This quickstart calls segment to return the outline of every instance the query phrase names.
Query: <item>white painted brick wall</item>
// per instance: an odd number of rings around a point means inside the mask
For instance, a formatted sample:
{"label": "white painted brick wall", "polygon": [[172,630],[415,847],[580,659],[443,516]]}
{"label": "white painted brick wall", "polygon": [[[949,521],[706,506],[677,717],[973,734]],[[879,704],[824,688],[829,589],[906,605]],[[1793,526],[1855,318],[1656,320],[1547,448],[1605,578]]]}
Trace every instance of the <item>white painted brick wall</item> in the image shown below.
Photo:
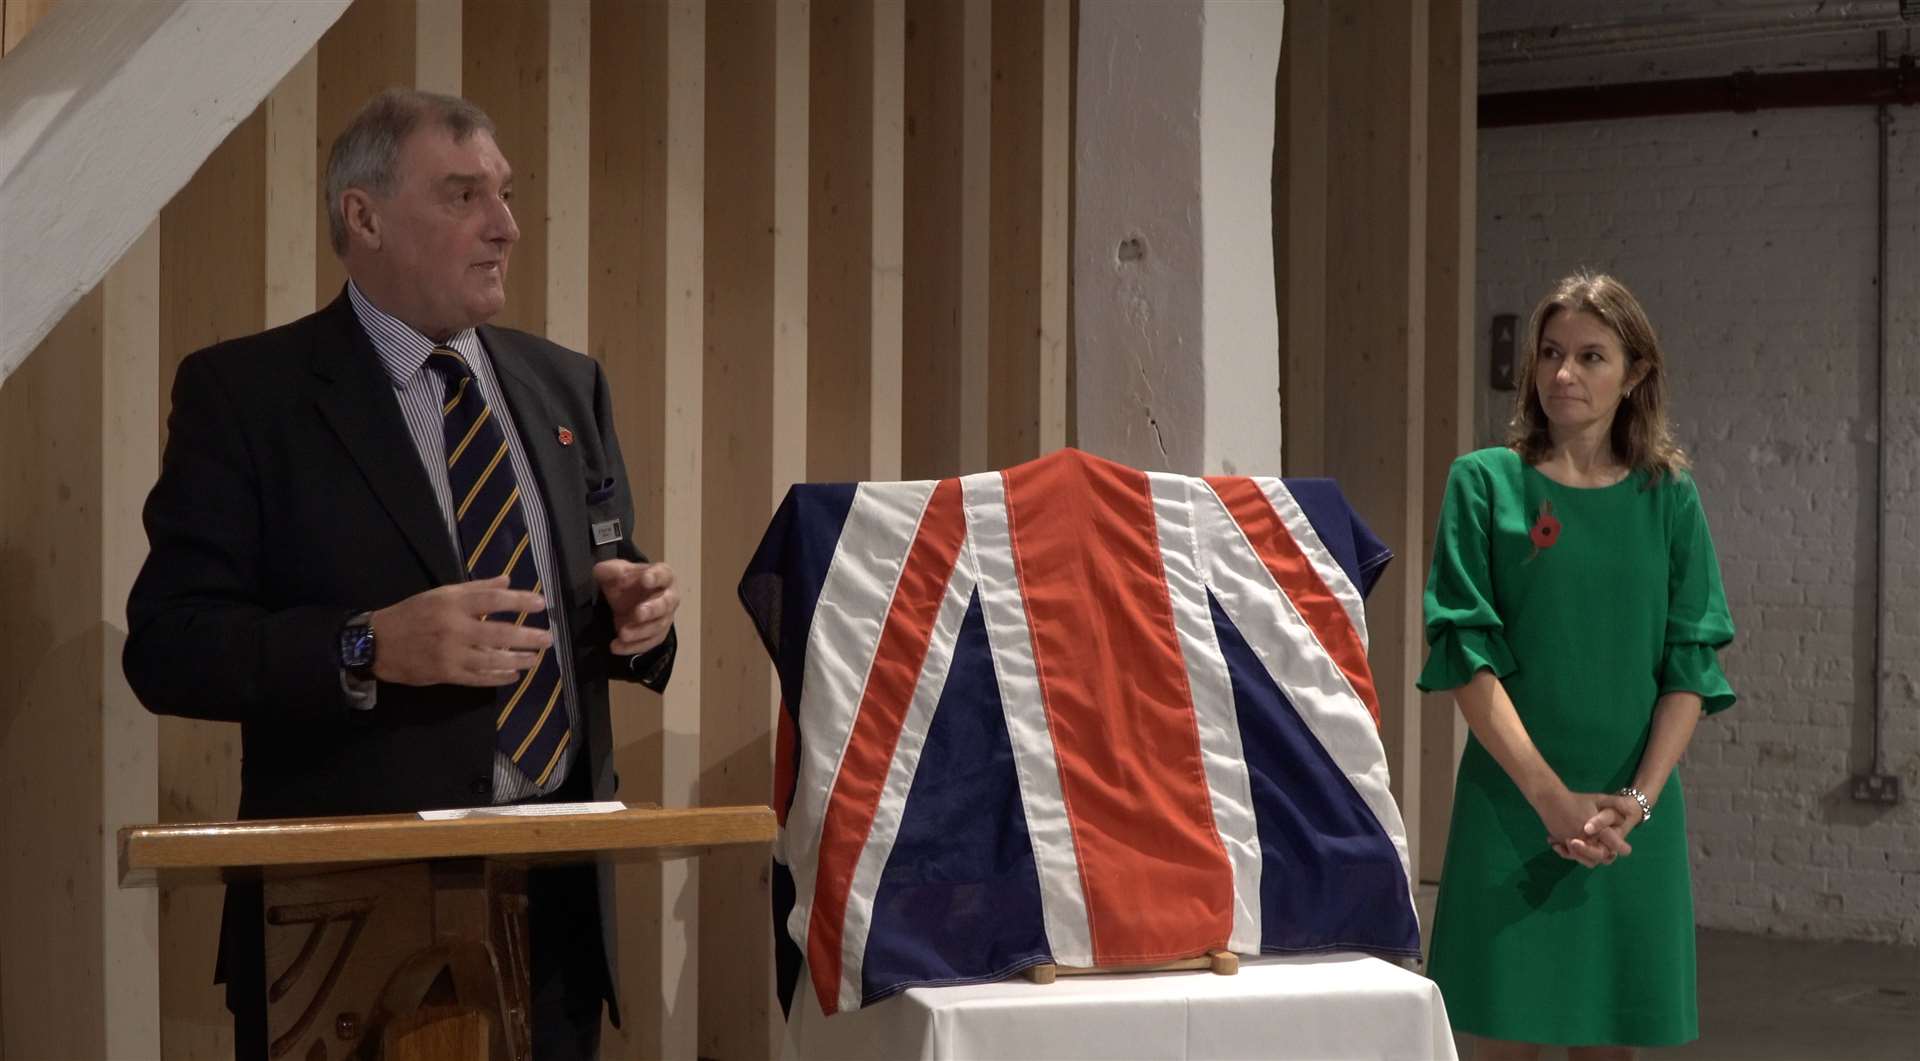
{"label": "white painted brick wall", "polygon": [[1683,767],[1692,825],[1698,916],[1703,925],[1800,937],[1920,942],[1920,493],[1920,109],[1896,109],[1892,161],[1890,384],[1894,465],[1886,487],[1891,567],[1890,696],[1884,708],[1884,767],[1902,777],[1908,800],[1890,809],[1851,803],[1848,777],[1866,768],[1872,695],[1876,436],[1876,146],[1870,108],[1717,115],[1484,130],[1480,138],[1478,300],[1483,442],[1498,439],[1512,395],[1485,389],[1487,330],[1494,313],[1526,314],[1551,281],[1585,264],[1622,278],[1644,301],[1670,355],[1678,431],[1693,458],[1740,636],[1722,659],[1742,700],[1733,710],[1702,723]]}

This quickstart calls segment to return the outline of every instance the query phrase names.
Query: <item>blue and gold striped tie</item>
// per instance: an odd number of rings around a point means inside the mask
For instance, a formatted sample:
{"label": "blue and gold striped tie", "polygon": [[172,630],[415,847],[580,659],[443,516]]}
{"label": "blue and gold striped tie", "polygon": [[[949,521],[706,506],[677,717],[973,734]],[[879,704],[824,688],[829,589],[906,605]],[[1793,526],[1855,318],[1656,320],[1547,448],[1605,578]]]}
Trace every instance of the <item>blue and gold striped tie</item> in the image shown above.
{"label": "blue and gold striped tie", "polygon": [[[442,409],[448,475],[465,573],[469,580],[483,580],[507,574],[514,590],[543,590],[530,549],[531,543],[516,476],[505,437],[463,355],[448,347],[438,346],[428,362],[446,381],[446,397]],[[545,787],[571,738],[557,657],[545,649],[518,682],[499,688],[496,745],[536,787]],[[544,613],[498,613],[487,618],[545,630],[548,624]]]}

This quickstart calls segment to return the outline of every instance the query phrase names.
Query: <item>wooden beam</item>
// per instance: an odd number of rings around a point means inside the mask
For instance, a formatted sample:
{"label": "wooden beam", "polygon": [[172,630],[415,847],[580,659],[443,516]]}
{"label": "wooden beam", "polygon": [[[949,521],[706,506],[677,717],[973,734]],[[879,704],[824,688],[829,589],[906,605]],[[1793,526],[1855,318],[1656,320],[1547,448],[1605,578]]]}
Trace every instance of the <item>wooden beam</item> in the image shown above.
{"label": "wooden beam", "polygon": [[463,0],[462,23],[467,30],[463,72],[468,98],[487,112],[496,124],[495,140],[512,168],[514,179],[512,209],[521,234],[511,253],[505,307],[492,323],[547,334],[549,177],[548,154],[551,107],[549,74],[551,5],[523,0]]}
{"label": "wooden beam", "polygon": [[[1435,531],[1451,459],[1473,447],[1474,397],[1473,348],[1475,291],[1477,130],[1474,113],[1477,81],[1477,4],[1470,0],[1437,0],[1430,6],[1426,296],[1424,397],[1426,425],[1423,453],[1420,573],[1430,570]],[[1417,872],[1424,881],[1439,880],[1451,811],[1455,773],[1467,729],[1449,694],[1424,695],[1421,740],[1421,857]]]}
{"label": "wooden beam", "polygon": [[989,465],[998,469],[1032,459],[1041,453],[1040,423],[1041,357],[1041,247],[1043,166],[1045,162],[1044,104],[1048,9],[1029,0],[993,0],[991,29],[992,51],[990,258],[993,264],[989,294]]}
{"label": "wooden beam", "polygon": [[[23,101],[0,131],[0,246],[38,248],[35,254],[0,255],[0,305],[7,306],[7,328],[0,332],[0,381],[6,377],[81,295],[92,289],[231,129],[250,113],[344,7],[346,0],[318,0],[293,19],[276,5],[238,5],[210,0],[153,0],[143,3],[78,3],[55,6],[0,69],[0,99]],[[113,209],[72,209],[74,203],[113,203]],[[195,61],[218,54],[222,62]]]}
{"label": "wooden beam", "polygon": [[[316,153],[317,187],[325,189],[325,168],[332,143],[365,103],[386,87],[414,85],[420,68],[417,46],[421,11],[416,0],[381,0],[353,4],[342,18],[321,38],[318,49]],[[320,236],[315,252],[316,305],[326,305],[338,296],[346,280],[345,272],[329,242],[326,204],[318,201],[317,230]]]}
{"label": "wooden beam", "polygon": [[[551,0],[548,21],[546,176],[544,198],[546,274],[545,333],[550,340],[583,352],[588,347],[589,225],[588,207],[591,160],[589,126],[591,63],[591,0]],[[527,283],[523,273],[518,282]]]}
{"label": "wooden beam", "polygon": [[953,0],[909,0],[906,11],[905,160],[905,260],[912,263],[905,276],[904,302],[902,475],[911,479],[947,477],[969,471],[961,456],[963,382],[966,354],[962,351],[966,172],[966,31],[971,11],[991,12],[990,6]]}
{"label": "wooden beam", "polygon": [[1327,313],[1328,293],[1326,288],[1329,100],[1328,95],[1328,0],[1290,0],[1286,8],[1277,90],[1277,124],[1274,171],[1274,239],[1282,360],[1281,381],[1282,393],[1283,467],[1288,475],[1325,475],[1327,467],[1326,432]]}
{"label": "wooden beam", "polygon": [[[276,262],[313,261],[313,241],[275,246],[268,244],[270,183],[268,173],[269,105],[263,105],[229,136],[160,215],[160,284],[159,339],[156,442],[163,444],[175,369],[186,356],[206,346],[259,332],[266,324],[269,247]],[[191,1056],[232,1051],[232,1023],[225,1004],[225,990],[203,974],[215,957],[222,905],[219,888],[167,888],[160,926],[163,1049]],[[241,752],[239,726],[166,716],[158,720],[160,821],[177,821],[229,817],[239,805]],[[296,165],[299,143],[312,144],[311,112],[306,128],[293,132],[277,121],[275,132],[292,133],[295,142],[280,139],[280,173]],[[312,198],[291,204],[276,196],[274,205],[312,217]],[[311,306],[311,280],[303,295]]]}
{"label": "wooden beam", "polygon": [[[1342,119],[1328,130],[1327,405],[1327,466],[1376,534],[1388,542],[1419,542],[1424,534],[1424,400],[1426,297],[1428,21],[1424,0],[1356,0],[1331,8],[1328,61],[1330,96]],[[1416,556],[1403,556],[1390,567],[1369,598],[1370,658],[1382,701],[1382,731],[1393,783],[1417,866],[1421,831],[1419,701],[1412,684],[1422,655],[1421,592],[1424,576]]]}
{"label": "wooden beam", "polygon": [[[702,423],[697,388],[691,413],[672,404],[685,401],[687,346],[699,357],[701,260],[688,236],[698,239],[703,189],[686,187],[689,122],[699,123],[705,103],[697,94],[689,104],[688,67],[704,64],[704,26],[692,27],[686,5],[595,0],[591,13],[588,210],[589,272],[587,347],[609,376],[615,416],[635,498],[636,516],[632,537],[643,551],[672,563],[692,598],[699,595],[698,553],[680,556],[688,514],[699,517],[698,483],[688,483],[684,450],[697,445]],[[686,1057],[698,1054],[698,870],[686,865],[620,866],[617,877],[624,1027],[603,1033],[609,1055],[634,1057]],[[698,606],[679,615],[680,658],[667,703],[622,682],[613,691],[615,764],[624,799],[682,806],[694,802],[700,728],[688,708],[702,685]]]}
{"label": "wooden beam", "polygon": [[316,249],[325,246],[324,218],[316,218],[312,205],[319,200],[320,176],[314,132],[317,120],[319,59],[317,46],[289,72],[263,105],[266,134],[265,185],[265,327],[279,326],[312,312],[316,305]]}
{"label": "wooden beam", "polygon": [[[705,278],[705,401],[703,449],[707,476],[701,516],[709,555],[730,559],[707,570],[699,593],[714,605],[704,611],[703,708],[700,719],[700,798],[703,803],[770,803],[773,748],[767,705],[776,692],[764,651],[743,610],[734,604],[736,584],[765,527],[777,443],[773,435],[779,393],[775,390],[776,144],[778,6],[774,0],[713,4],[706,37]],[[769,1056],[778,1042],[768,918],[767,851],[719,852],[702,863],[700,882],[700,1054],[715,1057]]]}
{"label": "wooden beam", "polygon": [[873,478],[874,237],[874,0],[814,0],[811,6],[809,112],[810,175],[808,241],[808,478],[815,480],[859,480]]}

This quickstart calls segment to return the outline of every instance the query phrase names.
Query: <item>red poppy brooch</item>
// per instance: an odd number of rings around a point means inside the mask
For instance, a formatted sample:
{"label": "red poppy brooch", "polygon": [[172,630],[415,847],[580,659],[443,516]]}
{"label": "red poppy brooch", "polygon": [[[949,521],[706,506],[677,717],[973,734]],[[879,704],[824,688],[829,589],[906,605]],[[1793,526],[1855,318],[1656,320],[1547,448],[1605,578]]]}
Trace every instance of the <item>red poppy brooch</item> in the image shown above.
{"label": "red poppy brooch", "polygon": [[1552,547],[1559,539],[1562,528],[1561,522],[1553,513],[1550,501],[1543,500],[1536,519],[1529,532],[1534,549],[1533,555],[1537,556],[1541,551]]}

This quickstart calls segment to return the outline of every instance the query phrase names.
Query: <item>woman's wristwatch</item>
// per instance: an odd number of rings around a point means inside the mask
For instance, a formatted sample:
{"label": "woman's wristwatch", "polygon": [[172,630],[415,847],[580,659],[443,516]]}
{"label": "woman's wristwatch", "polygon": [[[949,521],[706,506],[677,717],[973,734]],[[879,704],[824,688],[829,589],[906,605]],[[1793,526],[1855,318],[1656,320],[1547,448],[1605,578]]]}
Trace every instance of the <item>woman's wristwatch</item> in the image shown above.
{"label": "woman's wristwatch", "polygon": [[1621,789],[1618,794],[1632,798],[1638,805],[1642,814],[1641,823],[1646,823],[1652,817],[1651,805],[1646,795],[1635,787],[1630,786]]}

